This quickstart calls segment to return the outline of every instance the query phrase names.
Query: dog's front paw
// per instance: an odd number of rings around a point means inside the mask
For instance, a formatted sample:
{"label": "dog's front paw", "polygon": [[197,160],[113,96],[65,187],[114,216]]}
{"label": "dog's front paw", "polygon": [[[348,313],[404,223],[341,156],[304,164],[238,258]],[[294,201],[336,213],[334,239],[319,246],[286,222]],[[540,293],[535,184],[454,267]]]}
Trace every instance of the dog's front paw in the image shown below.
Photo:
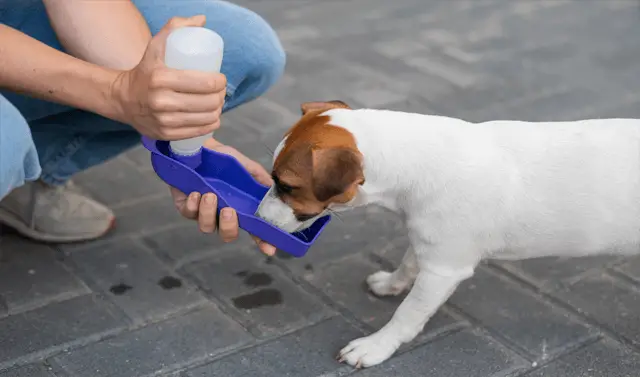
{"label": "dog's front paw", "polygon": [[353,340],[339,352],[338,357],[339,362],[345,361],[349,364],[358,368],[374,366],[383,362],[393,355],[400,345],[397,340],[375,334],[369,336]]}
{"label": "dog's front paw", "polygon": [[396,281],[393,274],[389,272],[385,271],[379,271],[372,274],[367,277],[366,281],[369,288],[375,295],[380,296],[393,296],[397,295],[401,293],[406,289],[407,285],[406,283],[400,281]]}

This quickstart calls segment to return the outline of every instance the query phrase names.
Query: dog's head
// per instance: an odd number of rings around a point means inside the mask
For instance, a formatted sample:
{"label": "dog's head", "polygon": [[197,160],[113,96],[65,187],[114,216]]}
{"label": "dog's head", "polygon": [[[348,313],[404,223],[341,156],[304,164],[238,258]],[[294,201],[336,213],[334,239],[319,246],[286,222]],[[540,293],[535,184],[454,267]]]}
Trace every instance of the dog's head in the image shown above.
{"label": "dog's head", "polygon": [[308,227],[318,218],[337,206],[346,204],[353,200],[358,190],[358,186],[364,183],[364,177],[361,154],[357,147],[355,138],[351,133],[333,122],[329,110],[336,109],[351,111],[351,107],[340,101],[308,102],[301,105],[302,117],[285,135],[275,151],[272,173],[274,183],[261,205],[257,215],[287,232],[294,232]]}

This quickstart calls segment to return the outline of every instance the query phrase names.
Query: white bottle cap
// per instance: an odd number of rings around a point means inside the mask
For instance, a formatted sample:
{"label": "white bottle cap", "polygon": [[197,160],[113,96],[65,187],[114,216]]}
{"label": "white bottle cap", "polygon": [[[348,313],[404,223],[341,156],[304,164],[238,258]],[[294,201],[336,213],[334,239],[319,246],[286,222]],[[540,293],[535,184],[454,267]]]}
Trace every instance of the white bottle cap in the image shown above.
{"label": "white bottle cap", "polygon": [[[165,65],[170,68],[184,70],[195,70],[207,72],[220,72],[222,62],[224,43],[222,39],[218,34],[211,30],[203,27],[182,27],[171,32],[166,41],[165,56]],[[212,137],[213,133],[198,137],[170,142],[170,148],[176,154],[185,156],[196,154],[201,148],[205,140]]]}

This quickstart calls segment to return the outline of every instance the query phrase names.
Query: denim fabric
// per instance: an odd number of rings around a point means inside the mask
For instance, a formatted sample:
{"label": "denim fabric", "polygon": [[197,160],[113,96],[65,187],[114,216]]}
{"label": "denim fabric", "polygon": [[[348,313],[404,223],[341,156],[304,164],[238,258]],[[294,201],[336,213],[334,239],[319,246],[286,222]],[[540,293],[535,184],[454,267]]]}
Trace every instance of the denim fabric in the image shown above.
{"label": "denim fabric", "polygon": [[41,173],[41,168],[38,159],[38,155],[32,139],[30,130],[28,125],[19,112],[13,105],[0,95],[0,198],[13,189],[21,185],[27,180],[35,180]]}
{"label": "denim fabric", "polygon": [[[79,172],[106,161],[137,145],[140,141],[140,135],[130,126],[87,112],[5,91],[0,91],[0,199],[12,189],[28,180],[39,178],[50,184],[62,184]],[[203,13],[207,18],[207,27],[219,33],[225,42],[224,58],[221,70],[228,78],[227,95],[223,113],[256,98],[266,92],[283,74],[285,63],[285,53],[275,33],[265,20],[251,11],[228,2],[213,0],[133,0],[147,21],[154,35],[173,16],[186,17]],[[41,0],[0,0],[0,21],[25,33],[56,49],[63,50],[51,27]]]}

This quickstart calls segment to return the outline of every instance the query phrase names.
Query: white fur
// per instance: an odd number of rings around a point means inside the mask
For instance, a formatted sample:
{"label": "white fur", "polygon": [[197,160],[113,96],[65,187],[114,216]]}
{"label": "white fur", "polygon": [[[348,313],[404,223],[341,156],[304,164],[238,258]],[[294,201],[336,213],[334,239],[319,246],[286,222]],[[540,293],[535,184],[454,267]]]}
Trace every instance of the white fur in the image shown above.
{"label": "white fur", "polygon": [[[392,273],[378,271],[366,280],[375,294],[395,295],[410,287],[410,292],[386,325],[374,334],[353,341],[340,351],[340,358],[352,365],[369,366],[381,363],[393,354],[401,344],[412,340],[462,281],[472,276],[477,265],[482,259],[523,259],[546,256],[580,256],[600,254],[635,254],[640,240],[640,119],[599,119],[564,122],[493,121],[476,124],[453,118],[368,109],[360,110],[335,109],[327,111],[333,125],[343,127],[353,133],[364,158],[366,182],[352,205],[378,204],[404,215],[411,245],[398,269]],[[272,219],[289,224],[291,218]],[[273,206],[286,206],[277,200]]]}

